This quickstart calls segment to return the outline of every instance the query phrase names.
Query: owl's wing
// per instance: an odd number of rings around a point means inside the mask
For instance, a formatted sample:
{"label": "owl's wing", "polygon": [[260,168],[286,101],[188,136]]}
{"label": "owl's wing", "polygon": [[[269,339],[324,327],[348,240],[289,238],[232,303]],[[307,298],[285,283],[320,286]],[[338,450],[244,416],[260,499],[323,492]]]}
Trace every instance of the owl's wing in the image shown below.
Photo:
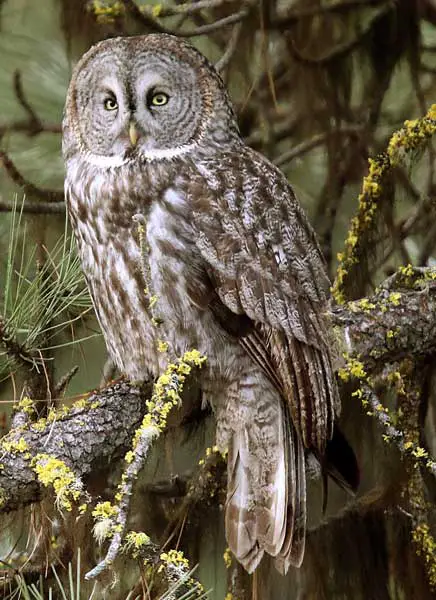
{"label": "owl's wing", "polygon": [[220,300],[233,314],[244,315],[253,321],[255,327],[242,334],[240,342],[261,367],[288,402],[293,422],[305,446],[323,456],[327,440],[332,436],[335,412],[339,411],[338,398],[333,371],[325,312],[329,286],[324,260],[312,229],[284,175],[264,158],[248,148],[244,148],[239,156],[223,157],[213,164],[197,166],[201,176],[193,178],[190,185],[190,200],[196,244],[209,278]]}
{"label": "owl's wing", "polygon": [[[236,338],[281,394],[270,398],[267,412],[262,398],[258,399],[261,412],[241,430],[236,430],[229,444],[226,531],[229,546],[249,572],[255,569],[265,551],[275,557],[277,567],[285,573],[290,563],[298,567],[303,559],[306,522],[306,506],[304,445],[322,457],[333,430],[334,417],[338,406],[325,313],[329,284],[322,255],[313,232],[284,175],[265,159],[246,147],[241,152],[218,156],[213,163],[199,163],[188,185],[188,199],[198,261],[204,273],[202,280],[193,282],[192,293],[198,295],[208,288],[207,306],[226,330]],[[266,440],[271,414],[280,414],[273,426],[277,436],[272,445],[261,450],[273,460],[263,462],[259,477],[268,493],[262,497],[257,493],[260,483],[253,475],[249,449],[258,447],[262,436],[255,433],[265,420]],[[273,405],[278,398],[280,409]],[[201,297],[193,300],[201,304]]]}

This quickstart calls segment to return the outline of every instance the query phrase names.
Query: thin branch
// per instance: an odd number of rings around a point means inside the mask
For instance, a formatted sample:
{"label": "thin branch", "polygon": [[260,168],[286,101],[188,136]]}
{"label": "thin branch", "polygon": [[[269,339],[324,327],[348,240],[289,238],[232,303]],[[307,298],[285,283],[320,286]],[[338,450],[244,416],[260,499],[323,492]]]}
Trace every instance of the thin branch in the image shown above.
{"label": "thin branch", "polygon": [[[64,201],[47,202],[41,201],[32,201],[26,198],[21,209],[23,213],[34,214],[57,214],[61,215],[65,213],[65,205]],[[16,205],[12,202],[4,201],[0,200],[0,212],[12,212],[16,210]]]}
{"label": "thin branch", "polygon": [[13,78],[13,86],[15,95],[19,104],[28,116],[27,120],[19,120],[8,124],[0,125],[0,138],[2,138],[6,132],[12,131],[17,132],[24,133],[31,137],[35,136],[44,132],[59,134],[61,133],[61,124],[47,123],[42,120],[37,114],[26,97],[23,89],[21,73],[19,70],[15,70]]}
{"label": "thin branch", "polygon": [[125,467],[119,488],[116,511],[113,521],[113,533],[109,548],[104,559],[95,567],[85,575],[86,580],[97,577],[110,566],[118,555],[125,535],[132,491],[139,472],[144,465],[153,442],[165,431],[169,412],[181,401],[181,396],[187,376],[194,367],[200,367],[206,359],[195,350],[186,352],[183,356],[168,364],[167,368],[154,385],[152,397],[147,403],[148,411],[143,420],[141,425],[135,433],[132,450],[128,452],[125,458]]}
{"label": "thin branch", "polygon": [[394,6],[397,0],[344,0],[337,2],[333,2],[316,6],[312,6],[301,8],[293,8],[292,11],[285,15],[276,19],[271,21],[271,27],[279,29],[294,24],[303,19],[325,15],[329,13],[340,13],[352,10],[361,7],[366,8],[370,6],[382,6],[386,5],[389,8]]}
{"label": "thin branch", "polygon": [[296,158],[320,145],[324,144],[330,137],[337,136],[356,136],[363,131],[364,127],[356,125],[348,125],[350,126],[345,126],[340,129],[324,132],[314,136],[310,139],[305,141],[276,157],[273,162],[278,166],[282,166],[286,163],[291,161]]}
{"label": "thin branch", "polygon": [[242,20],[247,16],[249,12],[248,8],[244,8],[237,12],[209,24],[185,31],[181,30],[175,30],[168,28],[163,25],[148,12],[142,12],[133,0],[124,0],[124,5],[126,9],[132,17],[144,26],[160,33],[166,33],[172,35],[177,35],[181,37],[192,37],[207,34],[236,23]]}
{"label": "thin branch", "polygon": [[42,123],[40,119],[30,104],[25,96],[24,91],[22,84],[21,72],[19,70],[15,70],[13,79],[14,85],[14,91],[19,104],[24,110],[27,114],[29,119],[29,125],[31,125],[31,129],[33,129],[39,133],[42,129]]}
{"label": "thin branch", "polygon": [[[184,3],[172,6],[159,6],[158,15],[161,18],[169,16],[184,15],[190,15],[205,10],[213,9],[222,7],[226,4],[235,4],[240,0],[198,0],[194,3]],[[144,8],[147,9],[146,5]],[[151,10],[153,10],[152,6]]]}
{"label": "thin branch", "polygon": [[72,379],[77,373],[79,369],[78,365],[74,365],[68,372],[64,374],[56,384],[53,391],[53,396],[58,399],[65,391],[67,387]]}
{"label": "thin branch", "polygon": [[41,188],[27,181],[17,168],[11,159],[5,151],[0,150],[0,166],[3,166],[5,170],[14,183],[21,187],[26,194],[39,198],[48,202],[52,202],[59,203],[63,202],[64,197],[64,193],[60,191]]}
{"label": "thin branch", "polygon": [[212,23],[197,27],[196,29],[185,31],[178,31],[174,33],[182,37],[191,37],[208,34],[223,28],[230,25],[235,24],[243,20],[248,16],[249,12],[248,8],[244,8],[237,12],[218,20]]}
{"label": "thin branch", "polygon": [[242,31],[242,22],[237,22],[234,26],[226,48],[223,54],[219,60],[215,65],[215,67],[218,72],[222,72],[228,66],[236,51],[241,31]]}

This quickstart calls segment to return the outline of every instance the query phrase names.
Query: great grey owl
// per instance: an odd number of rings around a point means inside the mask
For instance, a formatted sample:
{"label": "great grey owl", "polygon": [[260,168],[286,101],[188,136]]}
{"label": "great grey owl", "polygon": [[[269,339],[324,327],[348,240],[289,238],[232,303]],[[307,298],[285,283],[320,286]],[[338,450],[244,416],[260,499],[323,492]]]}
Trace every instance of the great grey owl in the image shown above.
{"label": "great grey owl", "polygon": [[[68,92],[63,125],[63,153],[66,166],[65,194],[69,213],[86,279],[110,355],[122,372],[135,381],[159,374],[164,356],[155,347],[162,333],[154,327],[145,285],[150,285],[168,342],[177,356],[194,347],[208,358],[199,375],[202,391],[216,414],[218,447],[228,450],[228,488],[226,510],[226,534],[231,551],[250,573],[256,568],[265,552],[273,556],[280,572],[301,564],[304,552],[306,521],[305,449],[312,452],[322,461],[334,430],[334,420],[340,408],[332,364],[326,308],[329,286],[324,261],[313,231],[285,176],[264,157],[245,145],[240,136],[232,105],[219,75],[205,57],[184,41],[168,35],[155,34],[106,40],[92,47],[76,66]],[[137,216],[142,214],[149,281],[144,281],[143,254],[137,231]]]}

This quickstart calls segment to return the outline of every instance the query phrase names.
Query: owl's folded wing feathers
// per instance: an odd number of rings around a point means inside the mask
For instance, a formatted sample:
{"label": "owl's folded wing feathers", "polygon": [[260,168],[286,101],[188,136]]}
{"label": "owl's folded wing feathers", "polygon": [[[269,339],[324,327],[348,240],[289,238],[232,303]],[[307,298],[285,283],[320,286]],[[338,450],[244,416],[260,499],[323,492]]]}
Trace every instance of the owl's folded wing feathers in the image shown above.
{"label": "owl's folded wing feathers", "polygon": [[240,342],[288,401],[293,421],[305,445],[322,456],[327,440],[332,436],[334,416],[339,410],[337,390],[334,379],[325,311],[329,285],[324,261],[313,231],[283,174],[266,160],[249,149],[245,149],[238,157],[223,158],[213,170],[203,166],[198,177],[191,179],[189,196],[197,248],[205,264],[205,269],[219,299],[232,313],[249,317],[255,326],[242,332]]}

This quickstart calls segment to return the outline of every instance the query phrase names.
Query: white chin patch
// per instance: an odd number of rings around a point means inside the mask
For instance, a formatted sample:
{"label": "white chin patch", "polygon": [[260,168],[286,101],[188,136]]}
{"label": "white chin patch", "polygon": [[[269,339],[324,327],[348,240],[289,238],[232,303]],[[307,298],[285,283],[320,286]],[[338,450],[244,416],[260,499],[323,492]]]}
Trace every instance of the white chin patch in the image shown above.
{"label": "white chin patch", "polygon": [[[170,160],[184,155],[195,149],[197,143],[192,143],[168,149],[161,149],[153,148],[142,150],[140,156],[141,159],[150,162],[157,160]],[[105,156],[87,152],[85,155],[85,159],[88,163],[101,168],[108,168],[119,167],[127,164],[133,160],[133,156],[126,157],[119,155]]]}
{"label": "white chin patch", "polygon": [[128,163],[130,159],[124,157],[120,155],[116,155],[110,156],[101,155],[89,152],[86,152],[85,157],[86,162],[92,165],[102,168],[106,168],[119,167],[124,165]]}
{"label": "white chin patch", "polygon": [[149,161],[171,159],[184,155],[195,149],[197,145],[196,143],[190,143],[192,144],[187,144],[168,149],[162,149],[154,148],[146,149],[141,152],[141,157]]}

